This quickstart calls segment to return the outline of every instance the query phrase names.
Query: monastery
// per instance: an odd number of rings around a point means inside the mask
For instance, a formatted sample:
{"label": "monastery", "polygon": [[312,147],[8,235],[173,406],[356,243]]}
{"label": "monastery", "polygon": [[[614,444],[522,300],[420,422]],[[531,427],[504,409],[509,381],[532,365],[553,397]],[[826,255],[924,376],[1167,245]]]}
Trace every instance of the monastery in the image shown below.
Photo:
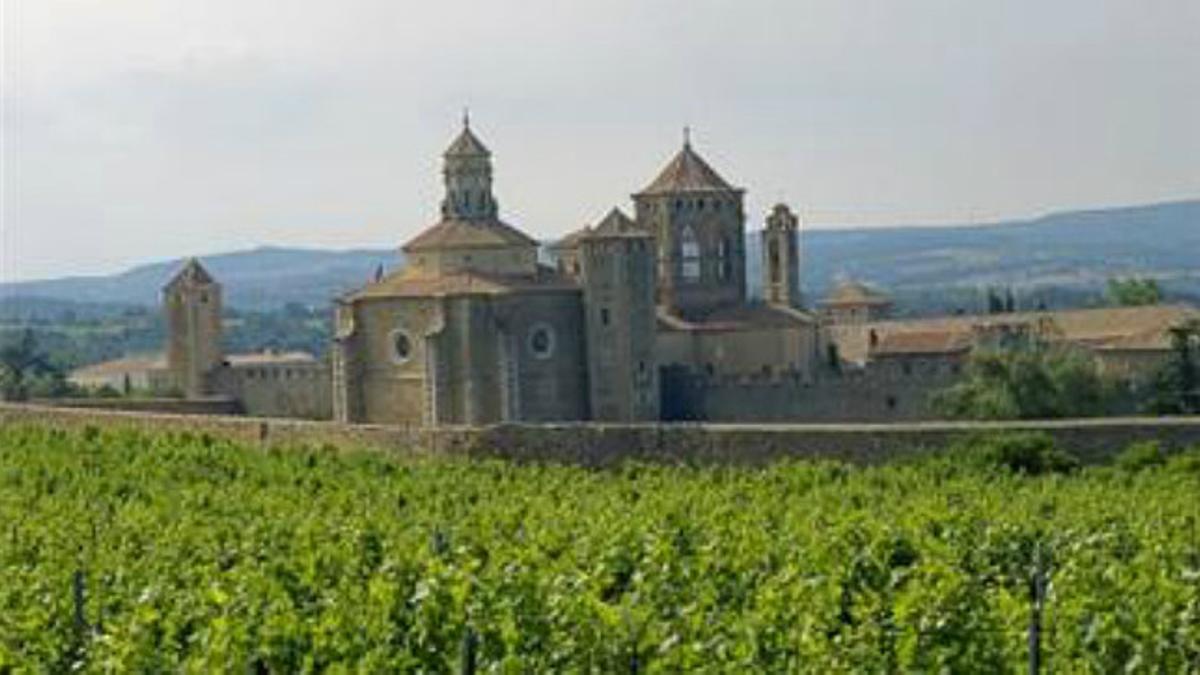
{"label": "monastery", "polygon": [[747,297],[745,190],[727,181],[697,153],[689,139],[645,187],[633,194],[629,213],[617,205],[595,222],[545,247],[504,219],[493,192],[492,154],[466,121],[443,155],[444,194],[438,219],[402,246],[406,262],[399,270],[335,300],[334,338],[326,361],[304,354],[223,355],[221,348],[221,286],[198,261],[190,260],[163,290],[169,335],[164,355],[155,359],[104,363],[75,372],[72,379],[87,384],[133,379],[189,399],[233,401],[247,415],[333,418],[343,422],[409,425],[474,425],[509,422],[641,422],[684,420],[739,422],[914,420],[930,418],[929,396],[959,377],[970,350],[1004,335],[1029,332],[1094,353],[1103,368],[1135,385],[1170,353],[1168,328],[1199,313],[1188,307],[1162,306],[987,315],[901,321],[890,319],[891,302],[880,289],[846,281],[813,307],[802,295],[800,220],[787,204],[777,204],[765,216],[761,233],[763,298]]}

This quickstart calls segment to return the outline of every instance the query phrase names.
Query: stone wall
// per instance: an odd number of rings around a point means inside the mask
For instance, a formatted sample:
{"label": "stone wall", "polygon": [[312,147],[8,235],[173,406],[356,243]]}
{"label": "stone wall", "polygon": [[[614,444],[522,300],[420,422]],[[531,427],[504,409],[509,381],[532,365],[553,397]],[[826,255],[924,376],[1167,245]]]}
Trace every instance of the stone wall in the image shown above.
{"label": "stone wall", "polygon": [[195,399],[171,398],[85,398],[43,399],[34,401],[34,405],[56,407],[116,411],[122,411],[187,415],[239,415],[244,411],[237,399],[221,396],[214,396]]}
{"label": "stone wall", "polygon": [[37,423],[79,428],[87,426],[134,428],[150,431],[189,431],[259,445],[328,445],[341,449],[368,449],[402,456],[493,457],[524,461],[548,461],[603,467],[627,460],[679,463],[758,464],[786,458],[835,459],[868,465],[938,448],[978,433],[1038,431],[1052,435],[1061,446],[1090,464],[1106,461],[1134,441],[1155,440],[1170,448],[1200,445],[1200,417],[1158,418],[1131,418],[997,423],[937,422],[898,424],[775,425],[665,424],[608,425],[604,424],[516,425],[435,428],[370,425],[347,425],[330,422],[216,416],[178,415],[63,408],[3,403],[0,407],[0,424]]}
{"label": "stone wall", "polygon": [[[910,375],[895,375],[885,368],[865,371],[849,371],[843,375],[822,371],[814,379],[810,373],[782,371],[760,372],[749,375],[724,375],[718,369],[713,376],[695,372],[681,372],[673,377],[664,377],[664,396],[673,404],[663,409],[684,411],[673,419],[729,423],[834,423],[895,422],[932,420],[937,417],[930,405],[931,395],[955,382],[952,376],[945,374],[914,373]],[[747,358],[764,353],[761,349]]]}
{"label": "stone wall", "polygon": [[307,419],[332,419],[332,387],[329,368],[323,363],[281,363],[241,364],[234,367],[223,367],[212,374],[215,391],[239,401],[243,413],[253,416],[268,417],[287,417]]}

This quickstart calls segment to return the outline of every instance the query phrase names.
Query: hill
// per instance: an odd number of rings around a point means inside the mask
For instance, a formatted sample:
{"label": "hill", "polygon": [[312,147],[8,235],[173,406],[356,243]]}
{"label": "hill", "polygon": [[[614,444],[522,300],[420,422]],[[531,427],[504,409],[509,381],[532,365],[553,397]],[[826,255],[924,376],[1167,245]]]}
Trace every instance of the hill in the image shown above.
{"label": "hill", "polygon": [[[1012,286],[1022,302],[1045,301],[1051,306],[1077,305],[1095,301],[1108,277],[1135,274],[1157,277],[1172,298],[1200,298],[1200,200],[1059,213],[1024,221],[1011,221],[978,226],[907,227],[849,230],[807,229],[802,240],[805,290],[810,297],[820,297],[841,275],[866,280],[892,290],[901,305],[917,313],[977,308],[986,286]],[[323,250],[266,247],[206,257],[203,262],[225,284],[228,305],[245,309],[275,309],[291,302],[321,308],[335,295],[363,284],[380,264],[389,269],[401,261],[394,249]],[[159,290],[180,263],[179,259],[140,266],[116,275],[0,284],[3,313],[75,309],[86,312],[157,303]],[[748,275],[752,293],[760,287],[760,247],[757,231],[748,237]]]}

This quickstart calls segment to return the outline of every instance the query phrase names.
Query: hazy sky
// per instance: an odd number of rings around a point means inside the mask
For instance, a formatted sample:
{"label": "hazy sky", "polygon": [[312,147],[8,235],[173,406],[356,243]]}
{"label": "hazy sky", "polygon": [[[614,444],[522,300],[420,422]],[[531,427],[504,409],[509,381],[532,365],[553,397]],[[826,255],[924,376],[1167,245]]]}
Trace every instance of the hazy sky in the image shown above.
{"label": "hazy sky", "polygon": [[456,133],[462,108],[469,104],[474,127],[493,151],[502,216],[539,238],[551,238],[599,217],[650,180],[680,144],[682,125],[692,125],[694,144],[727,179],[746,188],[751,228],[771,203],[785,198],[812,224],[827,226],[981,221],[1076,207],[1123,204],[1200,196],[1200,3],[1195,0],[825,0],[751,1],[555,0],[415,2],[381,0],[0,0],[3,7],[3,189],[0,279],[110,272],[149,260],[269,244],[332,247],[398,245],[434,221],[440,194],[440,153]]}

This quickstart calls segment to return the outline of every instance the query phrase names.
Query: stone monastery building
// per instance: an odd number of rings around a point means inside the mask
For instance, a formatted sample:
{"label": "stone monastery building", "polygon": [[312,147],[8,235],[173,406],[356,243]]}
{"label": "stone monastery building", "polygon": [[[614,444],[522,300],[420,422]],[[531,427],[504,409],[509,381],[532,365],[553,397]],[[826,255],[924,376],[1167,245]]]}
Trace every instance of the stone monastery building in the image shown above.
{"label": "stone monastery building", "polygon": [[858,282],[844,282],[812,312],[805,310],[800,281],[799,219],[784,203],[772,207],[761,233],[763,299],[747,298],[745,190],[730,184],[695,151],[688,139],[655,178],[632,196],[632,217],[616,206],[593,225],[572,233],[543,251],[539,243],[503,219],[493,191],[492,155],[466,121],[442,157],[445,191],[438,220],[404,245],[405,266],[335,301],[334,342],[327,364],[305,354],[224,355],[220,348],[220,286],[194,259],[163,289],[169,334],[166,353],[146,372],[133,372],[119,360],[76,372],[77,381],[97,382],[132,376],[194,399],[223,397],[248,414],[330,418],[348,422],[413,425],[469,425],[506,422],[706,420],[723,421],[876,421],[929,418],[928,395],[958,378],[970,349],[1008,335],[1030,334],[1092,352],[1102,367],[1132,383],[1147,376],[1170,353],[1169,328],[1198,313],[1189,307],[1153,307],[1024,313],[903,321],[889,320],[891,302],[884,293]]}

